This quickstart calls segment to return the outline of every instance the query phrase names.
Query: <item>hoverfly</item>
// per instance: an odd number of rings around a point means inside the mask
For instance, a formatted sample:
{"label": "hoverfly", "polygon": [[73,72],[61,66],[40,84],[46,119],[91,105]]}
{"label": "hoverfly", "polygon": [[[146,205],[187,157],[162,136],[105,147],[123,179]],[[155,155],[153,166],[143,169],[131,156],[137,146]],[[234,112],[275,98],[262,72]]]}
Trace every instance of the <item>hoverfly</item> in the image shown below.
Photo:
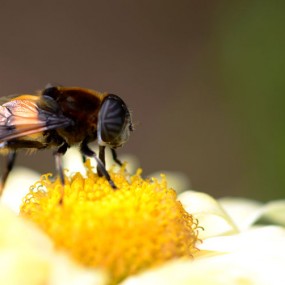
{"label": "hoverfly", "polygon": [[[116,95],[100,93],[96,91],[84,88],[74,87],[48,86],[47,88],[35,95],[21,95],[11,99],[0,107],[0,152],[8,153],[6,169],[2,177],[2,183],[0,191],[1,196],[7,178],[13,167],[15,160],[17,151],[23,149],[53,149],[55,158],[56,169],[61,182],[64,186],[64,176],[62,164],[62,157],[70,146],[79,145],[81,154],[85,157],[94,157],[97,163],[97,171],[100,176],[105,176],[111,186],[115,189],[116,187],[105,167],[105,147],[110,147],[114,161],[118,164],[122,165],[116,154],[116,148],[122,146],[128,139],[131,131],[133,131],[133,126],[130,113],[126,105],[122,99]],[[99,156],[87,145],[98,139],[99,151]]]}

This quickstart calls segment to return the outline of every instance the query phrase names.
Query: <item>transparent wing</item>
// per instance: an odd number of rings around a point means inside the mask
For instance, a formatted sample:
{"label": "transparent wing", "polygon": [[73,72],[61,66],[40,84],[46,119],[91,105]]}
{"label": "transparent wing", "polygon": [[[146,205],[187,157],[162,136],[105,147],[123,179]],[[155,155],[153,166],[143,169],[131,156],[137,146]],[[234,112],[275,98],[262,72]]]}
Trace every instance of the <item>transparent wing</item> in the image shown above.
{"label": "transparent wing", "polygon": [[1,142],[21,137],[49,130],[68,126],[72,124],[72,120],[64,116],[54,112],[52,109],[46,110],[39,108],[37,104],[38,97],[30,95],[22,95],[0,106],[0,142]]}

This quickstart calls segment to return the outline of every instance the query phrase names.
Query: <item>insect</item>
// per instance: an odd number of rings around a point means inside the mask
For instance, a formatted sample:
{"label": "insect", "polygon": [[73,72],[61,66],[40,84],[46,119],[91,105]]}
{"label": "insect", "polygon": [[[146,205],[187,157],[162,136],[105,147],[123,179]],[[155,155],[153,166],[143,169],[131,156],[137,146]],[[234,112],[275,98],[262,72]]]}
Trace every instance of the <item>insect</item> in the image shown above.
{"label": "insect", "polygon": [[[115,189],[116,187],[105,167],[105,148],[110,147],[113,159],[117,164],[123,165],[117,157],[116,149],[124,144],[128,139],[131,131],[133,131],[133,126],[130,113],[126,105],[122,99],[116,95],[100,93],[96,91],[83,88],[73,87],[49,86],[35,95],[22,95],[12,98],[7,102],[0,106],[0,153],[7,153],[7,163],[6,168],[2,177],[2,183],[0,191],[1,196],[7,178],[13,167],[15,160],[17,151],[23,149],[30,149],[34,150],[47,149],[53,149],[54,151],[56,169],[60,178],[62,185],[64,185],[64,176],[62,162],[62,157],[70,146],[79,145],[81,154],[85,157],[94,157],[97,163],[97,171],[100,176],[105,176],[111,186]],[[99,156],[90,148],[88,144],[96,140],[98,141],[99,149]]]}

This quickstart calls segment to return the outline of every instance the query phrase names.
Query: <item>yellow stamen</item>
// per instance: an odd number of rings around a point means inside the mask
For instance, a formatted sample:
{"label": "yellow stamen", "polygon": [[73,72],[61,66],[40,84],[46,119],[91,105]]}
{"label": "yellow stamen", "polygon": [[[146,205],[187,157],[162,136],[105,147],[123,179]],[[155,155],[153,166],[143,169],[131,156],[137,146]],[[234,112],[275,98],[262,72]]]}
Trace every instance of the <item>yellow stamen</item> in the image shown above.
{"label": "yellow stamen", "polygon": [[70,178],[66,177],[66,183],[64,187],[64,194],[63,203],[59,204],[61,187],[59,180],[51,182],[48,175],[42,176],[41,180],[32,187],[27,195],[21,208],[21,214],[37,223],[53,240],[56,248],[65,250],[78,261],[89,267],[101,267],[110,272],[113,282],[115,283],[140,270],[160,264],[167,260],[180,257],[191,257],[196,250],[195,245],[197,238],[197,222],[191,215],[186,212],[177,198],[174,190],[168,188],[165,177],[163,177],[161,182],[155,179],[142,179],[140,170],[133,176],[126,175],[124,167],[117,173],[109,172],[118,189],[114,191],[104,177],[100,177],[92,171],[89,161],[86,162],[87,173],[86,179],[78,172]]}

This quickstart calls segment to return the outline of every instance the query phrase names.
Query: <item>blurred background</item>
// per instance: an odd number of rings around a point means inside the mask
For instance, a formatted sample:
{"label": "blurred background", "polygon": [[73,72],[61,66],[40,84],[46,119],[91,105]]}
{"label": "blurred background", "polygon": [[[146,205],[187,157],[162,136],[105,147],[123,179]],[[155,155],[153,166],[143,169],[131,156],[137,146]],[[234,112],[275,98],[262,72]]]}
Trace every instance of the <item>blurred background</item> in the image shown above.
{"label": "blurred background", "polygon": [[[167,0],[119,1],[41,1],[32,0],[28,1],[1,1],[0,16],[0,96],[18,93],[27,93],[44,88],[47,83],[57,83],[68,86],[77,86],[115,93],[122,97],[128,104],[133,113],[136,129],[129,141],[118,153],[134,153],[139,159],[145,175],[155,171],[172,170],[184,172],[190,179],[193,189],[207,192],[215,197],[226,196],[241,196],[263,200],[275,199],[284,197],[285,181],[285,114],[284,110],[285,72],[284,2],[259,0],[253,1],[195,1],[189,0],[171,1]],[[42,172],[48,172],[54,169],[54,161],[49,150],[29,156],[21,154],[16,164],[30,167]]]}

